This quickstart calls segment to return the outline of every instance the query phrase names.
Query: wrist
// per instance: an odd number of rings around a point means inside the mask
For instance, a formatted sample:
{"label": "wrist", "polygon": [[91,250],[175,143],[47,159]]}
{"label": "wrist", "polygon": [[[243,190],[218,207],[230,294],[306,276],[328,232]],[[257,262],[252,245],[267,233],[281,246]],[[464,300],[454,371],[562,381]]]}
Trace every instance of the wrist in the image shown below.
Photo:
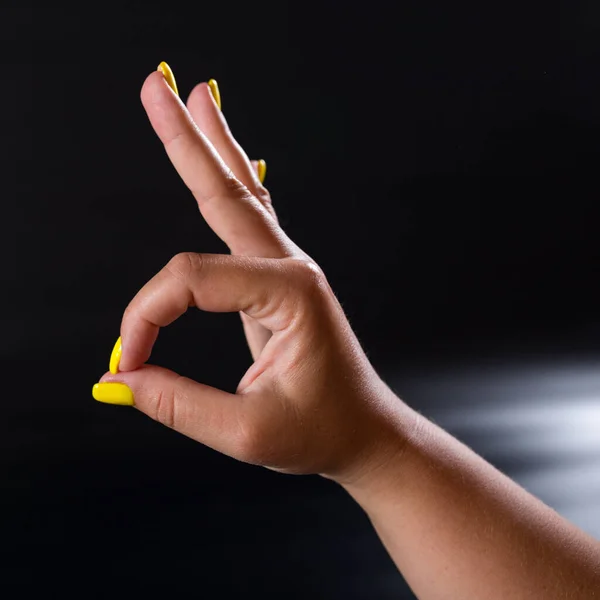
{"label": "wrist", "polygon": [[374,415],[363,423],[363,427],[367,430],[365,440],[360,449],[343,468],[336,472],[323,475],[341,485],[355,498],[378,493],[378,491],[384,490],[390,481],[397,481],[410,459],[415,441],[424,419],[421,415],[404,403],[383,384],[384,392],[379,394],[373,405],[378,407]]}

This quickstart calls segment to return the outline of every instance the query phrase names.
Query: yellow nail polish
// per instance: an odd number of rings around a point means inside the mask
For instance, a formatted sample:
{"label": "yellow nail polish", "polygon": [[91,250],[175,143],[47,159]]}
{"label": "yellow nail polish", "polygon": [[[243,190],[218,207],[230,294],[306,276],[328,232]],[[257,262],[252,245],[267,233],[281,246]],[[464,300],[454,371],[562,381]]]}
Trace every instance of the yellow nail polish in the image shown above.
{"label": "yellow nail polish", "polygon": [[128,406],[134,406],[134,399],[132,390],[126,385],[122,383],[96,383],[93,387],[92,394],[95,400],[108,404]]}
{"label": "yellow nail polish", "polygon": [[117,374],[119,370],[119,364],[121,359],[122,351],[122,341],[120,336],[116,342],[114,346],[110,357],[109,364],[109,371],[113,374]]}
{"label": "yellow nail polish", "polygon": [[215,79],[211,79],[208,81],[208,85],[214,99],[219,109],[222,109],[221,97],[217,81]]}
{"label": "yellow nail polish", "polygon": [[257,168],[257,172],[259,180],[261,184],[264,182],[266,175],[267,170],[267,166],[265,160],[261,159],[258,161]]}
{"label": "yellow nail polish", "polygon": [[178,90],[173,72],[167,63],[162,61],[157,68],[158,71],[160,71],[170,87],[179,96]]}

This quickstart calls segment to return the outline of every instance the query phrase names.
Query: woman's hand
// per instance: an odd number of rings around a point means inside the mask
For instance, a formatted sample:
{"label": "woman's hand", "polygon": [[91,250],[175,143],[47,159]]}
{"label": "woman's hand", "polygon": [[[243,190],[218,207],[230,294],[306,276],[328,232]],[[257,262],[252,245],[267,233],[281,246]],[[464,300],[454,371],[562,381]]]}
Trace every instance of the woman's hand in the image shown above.
{"label": "woman's hand", "polygon": [[[316,264],[287,238],[276,221],[269,198],[247,158],[232,137],[206,83],[194,88],[186,109],[159,72],[149,76],[141,93],[144,106],[176,169],[191,190],[206,221],[231,249],[232,255],[177,254],[133,299],[124,314],[121,329],[122,339],[111,359],[111,369],[93,389],[97,400],[134,405],[157,420],[205,444],[241,460],[292,473],[320,473],[341,483],[365,510],[399,568],[419,599],[592,598],[600,587],[600,544],[548,508],[452,437],[411,410],[387,389],[368,362],[325,278]],[[160,328],[171,323],[191,306],[210,311],[240,311],[244,316],[246,330],[255,361],[240,382],[236,395],[227,393],[146,364]]]}
{"label": "woman's hand", "polygon": [[[240,460],[291,473],[320,473],[343,482],[352,481],[401,450],[402,430],[414,423],[414,414],[389,391],[369,364],[320,268],[284,234],[276,219],[269,196],[247,156],[233,138],[208,84],[200,84],[192,91],[186,108],[159,71],[148,76],[141,93],[144,107],[175,168],[194,195],[204,219],[231,250],[232,255],[178,254],[141,290],[126,309],[121,326],[122,350],[119,373],[107,373],[94,388],[94,396],[100,400],[131,404],[158,421],[213,448]],[[182,315],[191,306],[214,312],[240,311],[255,362],[241,380],[236,394],[226,393],[155,366],[146,365],[159,330]]]}

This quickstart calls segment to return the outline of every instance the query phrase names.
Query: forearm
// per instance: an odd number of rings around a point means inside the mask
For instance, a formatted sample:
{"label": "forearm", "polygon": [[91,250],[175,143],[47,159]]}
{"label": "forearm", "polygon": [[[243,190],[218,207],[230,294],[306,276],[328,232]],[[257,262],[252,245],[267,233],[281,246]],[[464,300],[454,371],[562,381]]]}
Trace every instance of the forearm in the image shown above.
{"label": "forearm", "polygon": [[424,600],[475,599],[504,600],[508,598],[581,599],[600,598],[600,544],[557,514],[458,441],[424,418],[419,418],[402,450],[372,473],[344,486],[366,511],[393,559],[418,597]]}

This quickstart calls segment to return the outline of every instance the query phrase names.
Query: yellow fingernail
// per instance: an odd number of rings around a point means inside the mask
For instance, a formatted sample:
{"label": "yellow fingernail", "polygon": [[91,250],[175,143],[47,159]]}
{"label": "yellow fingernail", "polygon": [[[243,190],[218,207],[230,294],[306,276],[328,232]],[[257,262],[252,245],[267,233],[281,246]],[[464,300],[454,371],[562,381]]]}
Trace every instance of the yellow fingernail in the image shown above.
{"label": "yellow fingernail", "polygon": [[257,172],[259,180],[261,184],[264,182],[266,175],[267,170],[267,166],[265,160],[261,159],[258,161],[257,168]]}
{"label": "yellow fingernail", "polygon": [[211,79],[208,81],[208,85],[214,99],[219,109],[222,109],[221,97],[217,81],[215,79]]}
{"label": "yellow fingernail", "polygon": [[158,71],[160,71],[170,87],[178,96],[179,94],[174,75],[171,69],[167,63],[162,61],[157,68]]}
{"label": "yellow fingernail", "polygon": [[95,400],[108,404],[128,406],[134,406],[134,399],[132,390],[126,385],[122,383],[96,383],[93,387],[92,394]]}
{"label": "yellow fingernail", "polygon": [[117,374],[119,370],[119,364],[121,359],[122,349],[122,341],[120,336],[116,342],[114,346],[110,357],[109,364],[109,371],[113,374]]}

